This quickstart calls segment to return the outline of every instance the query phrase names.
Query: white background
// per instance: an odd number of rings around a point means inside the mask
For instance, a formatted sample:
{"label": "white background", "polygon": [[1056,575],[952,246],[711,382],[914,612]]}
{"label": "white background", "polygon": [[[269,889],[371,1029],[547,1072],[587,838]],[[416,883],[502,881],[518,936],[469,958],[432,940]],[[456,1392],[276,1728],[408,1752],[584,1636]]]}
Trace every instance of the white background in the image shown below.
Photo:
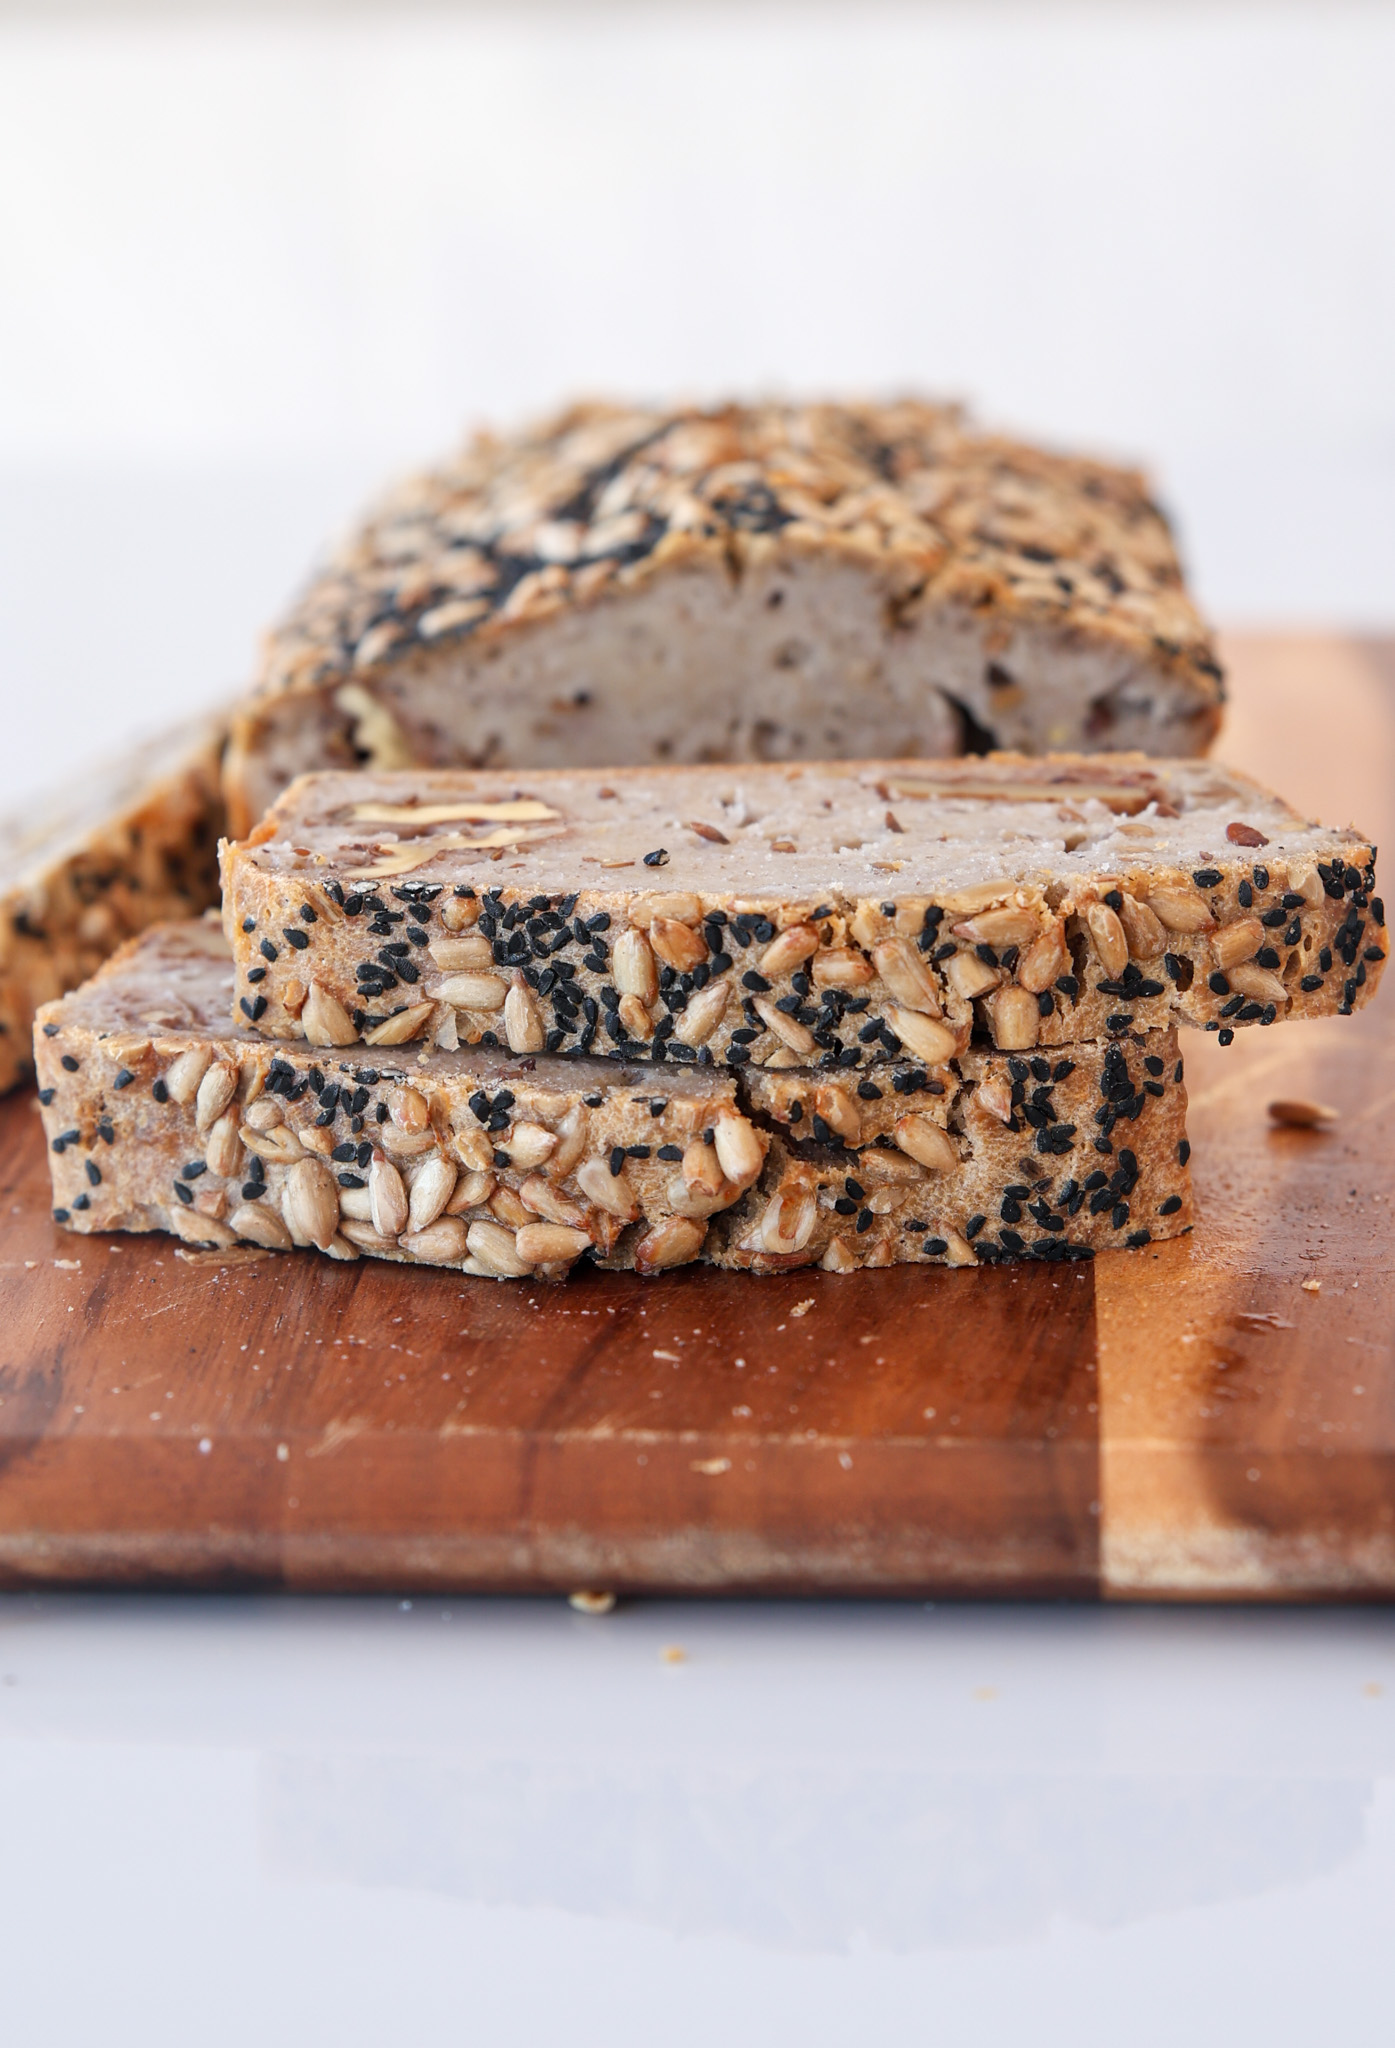
{"label": "white background", "polygon": [[[474,418],[512,419],[580,387],[646,393],[920,388],[967,395],[990,420],[1149,461],[1163,480],[1203,597],[1222,623],[1391,625],[1395,548],[1395,16],[1383,6],[741,4],[399,9],[19,6],[0,1],[0,794],[16,796],[129,731],[242,682],[256,636],[326,535],[382,476],[447,444]],[[1395,1924],[1395,1635],[1388,1615],[643,1605],[587,1622],[556,1603],[99,1601],[0,1599],[0,2025],[7,2048],[630,2044],[1175,2046],[1377,2041],[1388,2031]]]}
{"label": "white background", "polygon": [[1395,616],[1395,10],[1374,4],[1066,4],[627,0],[627,4],[393,7],[157,5],[143,10],[0,1],[0,660],[11,745],[0,765],[0,802],[54,771],[54,723],[93,747],[244,682],[258,633],[350,510],[393,469],[430,458],[480,417],[508,423],[578,389],[645,394],[922,389],[967,397],[987,420],[1149,463],[1175,511],[1200,594],[1220,623],[1388,625]]}

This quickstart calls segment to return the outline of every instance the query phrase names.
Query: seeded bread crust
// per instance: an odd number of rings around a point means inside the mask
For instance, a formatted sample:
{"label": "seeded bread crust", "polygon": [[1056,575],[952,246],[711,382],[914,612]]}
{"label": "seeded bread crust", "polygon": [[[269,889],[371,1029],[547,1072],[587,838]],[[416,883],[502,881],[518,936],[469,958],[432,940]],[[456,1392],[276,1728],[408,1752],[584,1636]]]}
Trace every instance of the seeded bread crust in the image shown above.
{"label": "seeded bread crust", "polygon": [[237,965],[237,1012],[266,1036],[325,1044],[500,1044],[517,1053],[603,1052],[660,1063],[862,1068],[902,1053],[937,1063],[978,1038],[1015,1053],[1189,1022],[1228,1035],[1239,1025],[1349,1012],[1372,994],[1386,954],[1370,846],[1354,832],[1315,826],[1254,784],[1209,762],[1155,762],[1136,755],[609,771],[605,779],[541,772],[521,778],[434,772],[304,777],[245,843],[223,848],[224,920]]}
{"label": "seeded bread crust", "polygon": [[1171,534],[1138,474],[972,432],[954,408],[911,402],[654,411],[580,405],[512,439],[480,435],[454,464],[402,484],[342,547],[269,637],[256,690],[236,720],[226,776],[232,831],[242,837],[294,775],[327,766],[557,766],[621,762],[943,755],[989,748],[1138,747],[1155,754],[1202,753],[1218,728],[1223,689],[1212,640],[1184,588]]}
{"label": "seeded bread crust", "polygon": [[0,823],[0,1092],[32,1073],[31,1040],[35,1009],[84,981],[121,942],[153,921],[198,913],[218,901],[216,846],[223,824],[218,770],[224,730],[202,721],[136,751],[33,814]]}
{"label": "seeded bread crust", "polygon": [[[1191,1227],[1181,1071],[1172,1034],[1082,1051],[1077,1059],[1020,1061],[981,1051],[933,1070],[905,1061],[858,1085],[806,1072],[748,1076],[711,1068],[663,1074],[609,1060],[516,1058],[492,1049],[421,1053],[386,1067],[268,1043],[225,1024],[232,974],[220,931],[208,920],[154,929],[129,944],[86,986],[40,1013],[35,1042],[57,1220],[77,1232],[167,1229],[193,1245],[317,1246],[340,1260],[366,1254],[493,1277],[563,1278],[578,1258],[645,1273],[698,1259],[762,1272],[818,1262],[835,1271],[910,1259],[966,1264],[1003,1258],[1088,1256],[1099,1245],[1138,1244]],[[1013,1243],[1021,1202],[1032,1214]]]}

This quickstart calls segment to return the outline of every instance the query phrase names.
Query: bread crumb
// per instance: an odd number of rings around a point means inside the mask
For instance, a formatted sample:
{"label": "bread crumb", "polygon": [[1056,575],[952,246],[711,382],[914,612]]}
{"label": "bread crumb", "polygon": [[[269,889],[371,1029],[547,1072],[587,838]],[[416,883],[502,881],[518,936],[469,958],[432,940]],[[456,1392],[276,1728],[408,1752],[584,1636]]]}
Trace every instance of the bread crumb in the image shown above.
{"label": "bread crumb", "polygon": [[610,1613],[616,1605],[616,1595],[611,1591],[578,1590],[568,1595],[568,1604],[575,1611],[590,1615],[602,1615]]}
{"label": "bread crumb", "polygon": [[793,1305],[789,1311],[790,1318],[803,1318],[816,1304],[816,1297],[807,1297]]}
{"label": "bread crumb", "polygon": [[661,1661],[668,1664],[677,1664],[687,1661],[687,1651],[681,1646],[674,1644],[664,1646],[659,1653]]}
{"label": "bread crumb", "polygon": [[691,1461],[690,1470],[709,1476],[720,1476],[731,1469],[731,1459],[724,1457],[717,1457],[710,1459]]}
{"label": "bread crumb", "polygon": [[1303,1291],[1316,1295],[1321,1291],[1321,1281],[1315,1278],[1304,1279],[1301,1285]]}

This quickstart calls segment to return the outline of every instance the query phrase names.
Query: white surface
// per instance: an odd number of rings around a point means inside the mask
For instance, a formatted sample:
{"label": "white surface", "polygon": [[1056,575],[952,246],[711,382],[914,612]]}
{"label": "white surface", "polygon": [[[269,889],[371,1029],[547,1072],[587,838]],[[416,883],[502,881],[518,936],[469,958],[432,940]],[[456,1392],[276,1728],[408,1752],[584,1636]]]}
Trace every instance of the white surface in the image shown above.
{"label": "white surface", "polygon": [[19,8],[0,6],[0,671],[10,743],[0,767],[0,803],[40,779],[56,721],[93,749],[246,680],[257,633],[360,499],[394,470],[436,453],[477,417],[512,420],[581,387],[645,393],[918,387],[968,396],[986,419],[1152,464],[1175,512],[1202,599],[1220,620],[1387,626],[1395,616],[1395,383],[1388,371],[1395,312],[1395,9],[1354,0],[1157,5],[1148,0],[815,4],[791,0],[394,8]]}
{"label": "white surface", "polygon": [[593,1621],[552,1602],[150,1600],[0,1599],[0,1947],[6,2039],[18,2048],[246,2048],[246,2043],[601,2047],[843,2048],[843,2044],[1097,2048],[1377,2041],[1385,2036],[1395,1924],[1395,1629],[1388,1613],[1183,1613],[921,1607],[639,1606]]}

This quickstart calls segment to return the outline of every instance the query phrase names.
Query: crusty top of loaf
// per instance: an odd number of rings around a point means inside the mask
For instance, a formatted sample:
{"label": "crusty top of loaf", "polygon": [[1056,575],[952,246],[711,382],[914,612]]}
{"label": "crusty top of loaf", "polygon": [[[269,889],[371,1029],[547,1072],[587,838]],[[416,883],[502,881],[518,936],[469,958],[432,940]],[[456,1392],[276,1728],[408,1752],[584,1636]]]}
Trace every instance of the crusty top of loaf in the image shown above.
{"label": "crusty top of loaf", "polygon": [[1099,876],[1249,867],[1258,859],[1314,864],[1367,845],[1353,833],[1309,823],[1281,799],[1218,763],[1131,755],[996,755],[927,761],[648,767],[605,771],[470,771],[322,772],[295,781],[235,856],[268,873],[407,887],[463,881],[550,892],[688,891],[713,900],[853,902],[879,896],[1085,880]]}
{"label": "crusty top of loaf", "polygon": [[955,408],[909,400],[891,404],[762,405],[661,411],[584,403],[510,438],[480,433],[454,462],[405,482],[376,507],[314,579],[268,639],[259,687],[266,694],[324,687],[386,671],[432,645],[496,637],[633,586],[672,564],[707,554],[735,567],[763,546],[860,560],[885,581],[887,602],[905,620],[922,604],[960,604],[1010,623],[1037,619],[1074,634],[1112,641],[1153,666],[1190,679],[1202,701],[1220,703],[1220,673],[1210,638],[1186,591],[1167,523],[1138,473],[972,431]]}
{"label": "crusty top of loaf", "polygon": [[220,717],[202,717],[146,739],[93,771],[85,770],[17,815],[0,819],[0,896],[32,889],[57,866],[81,852],[98,861],[111,846],[126,857],[125,835],[151,811],[167,804],[188,806],[191,789],[203,792],[211,809],[218,783],[218,764],[226,727]]}

